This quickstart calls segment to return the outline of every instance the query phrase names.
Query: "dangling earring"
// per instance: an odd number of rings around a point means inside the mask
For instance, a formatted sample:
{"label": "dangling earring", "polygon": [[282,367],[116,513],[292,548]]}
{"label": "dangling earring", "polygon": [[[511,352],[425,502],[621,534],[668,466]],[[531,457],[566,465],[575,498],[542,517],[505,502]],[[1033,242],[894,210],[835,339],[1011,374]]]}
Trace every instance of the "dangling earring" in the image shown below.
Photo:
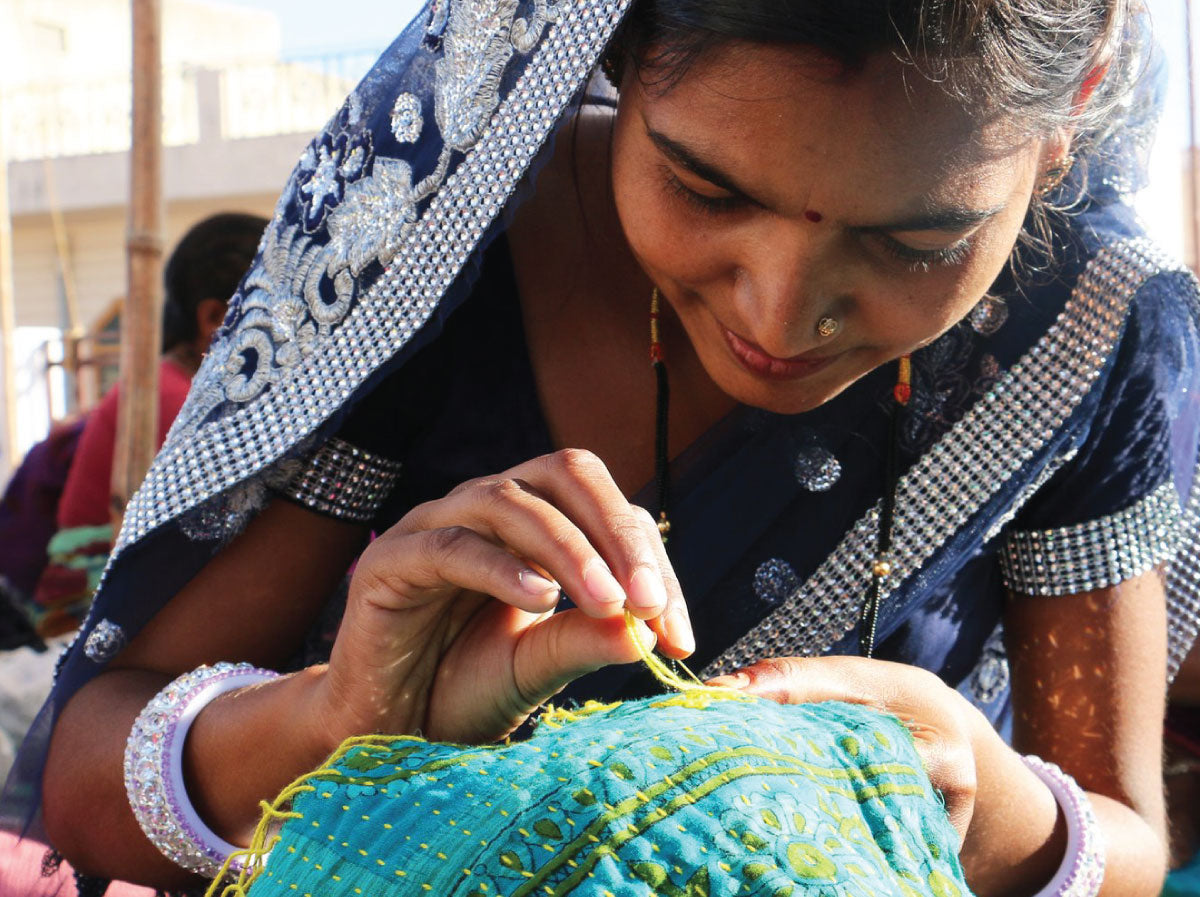
{"label": "dangling earring", "polygon": [[1038,195],[1044,198],[1060,187],[1072,170],[1075,160],[1074,155],[1067,149],[1058,156],[1044,172],[1037,188]]}

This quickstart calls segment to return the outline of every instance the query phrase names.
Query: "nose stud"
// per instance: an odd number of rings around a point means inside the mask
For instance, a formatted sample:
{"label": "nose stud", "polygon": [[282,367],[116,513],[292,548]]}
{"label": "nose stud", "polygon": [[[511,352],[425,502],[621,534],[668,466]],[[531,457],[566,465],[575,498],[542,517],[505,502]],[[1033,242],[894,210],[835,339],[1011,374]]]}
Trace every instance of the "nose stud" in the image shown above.
{"label": "nose stud", "polygon": [[833,337],[840,329],[840,322],[836,319],[830,316],[824,316],[817,321],[816,330],[819,336],[827,339]]}

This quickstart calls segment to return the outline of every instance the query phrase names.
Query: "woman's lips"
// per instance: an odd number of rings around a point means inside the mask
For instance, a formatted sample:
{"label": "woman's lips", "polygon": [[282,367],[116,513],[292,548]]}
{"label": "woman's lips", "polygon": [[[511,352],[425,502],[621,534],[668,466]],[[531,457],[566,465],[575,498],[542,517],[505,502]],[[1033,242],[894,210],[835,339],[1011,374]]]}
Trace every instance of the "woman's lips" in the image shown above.
{"label": "woman's lips", "polygon": [[755,344],[743,339],[728,329],[722,328],[728,346],[737,359],[752,373],[761,377],[781,380],[801,378],[812,374],[826,367],[837,358],[838,354],[822,357],[806,357],[807,353],[785,359],[778,358],[768,354]]}

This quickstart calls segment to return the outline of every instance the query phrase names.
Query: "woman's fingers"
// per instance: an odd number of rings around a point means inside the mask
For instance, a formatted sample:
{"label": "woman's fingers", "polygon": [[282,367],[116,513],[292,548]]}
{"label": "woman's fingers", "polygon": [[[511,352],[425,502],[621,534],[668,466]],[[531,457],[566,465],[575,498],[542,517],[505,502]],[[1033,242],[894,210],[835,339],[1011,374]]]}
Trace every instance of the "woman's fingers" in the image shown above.
{"label": "woman's fingers", "polygon": [[863,705],[897,716],[910,732],[932,783],[942,793],[950,819],[960,835],[964,837],[973,813],[977,780],[974,754],[964,700],[931,672],[908,665],[853,657],[787,658],[769,659],[713,680],[709,684],[731,687],[783,703],[806,703],[838,701]]}
{"label": "woman's fingers", "polygon": [[656,619],[655,628],[670,656],[682,657],[694,651],[694,638],[679,586],[663,548],[657,527],[646,511],[627,501],[600,460],[587,451],[567,450],[526,463],[501,476],[464,483],[444,499],[415,508],[397,527],[406,533],[458,524],[471,528],[528,559],[559,581],[578,607],[593,617],[617,616],[627,608],[641,619]]}
{"label": "woman's fingers", "polygon": [[375,541],[364,554],[355,572],[356,583],[365,599],[388,609],[410,608],[453,595],[462,590],[490,595],[517,608],[533,613],[545,613],[557,605],[560,594],[559,585],[529,564],[467,527],[449,526],[404,535],[388,534]]}
{"label": "woman's fingers", "polygon": [[668,596],[667,606],[662,614],[647,621],[659,639],[659,650],[668,656],[677,659],[685,658],[695,652],[696,644],[689,613],[679,584],[667,555],[656,520],[645,509],[637,508],[638,515],[656,554]]}
{"label": "woman's fingers", "polygon": [[678,594],[678,587],[664,554],[660,556],[661,538],[656,527],[652,531],[645,525],[646,513],[626,499],[599,458],[585,450],[564,450],[530,462],[533,483],[580,528],[605,559],[627,595],[626,607],[641,619],[661,617],[670,600],[669,587]]}
{"label": "woman's fingers", "polygon": [[[516,689],[526,702],[527,712],[549,699],[574,679],[609,665],[637,662],[641,655],[627,627],[623,616],[603,619],[590,618],[576,610],[569,610],[554,615],[529,628],[521,637],[514,658],[513,673]],[[636,624],[636,631],[645,649],[654,649],[656,636],[645,623],[639,620]]]}

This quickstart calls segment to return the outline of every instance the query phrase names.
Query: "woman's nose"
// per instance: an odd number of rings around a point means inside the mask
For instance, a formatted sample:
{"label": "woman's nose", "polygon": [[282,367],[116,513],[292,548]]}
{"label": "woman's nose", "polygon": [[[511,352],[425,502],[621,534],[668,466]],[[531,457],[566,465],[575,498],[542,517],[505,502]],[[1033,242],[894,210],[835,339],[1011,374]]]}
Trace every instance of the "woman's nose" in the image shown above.
{"label": "woman's nose", "polygon": [[808,236],[793,237],[789,240],[762,241],[747,259],[740,273],[738,291],[741,315],[753,332],[746,335],[766,352],[778,358],[788,358],[807,351],[835,335],[828,324],[821,328],[822,318],[836,320],[833,297],[823,284],[821,242]]}

